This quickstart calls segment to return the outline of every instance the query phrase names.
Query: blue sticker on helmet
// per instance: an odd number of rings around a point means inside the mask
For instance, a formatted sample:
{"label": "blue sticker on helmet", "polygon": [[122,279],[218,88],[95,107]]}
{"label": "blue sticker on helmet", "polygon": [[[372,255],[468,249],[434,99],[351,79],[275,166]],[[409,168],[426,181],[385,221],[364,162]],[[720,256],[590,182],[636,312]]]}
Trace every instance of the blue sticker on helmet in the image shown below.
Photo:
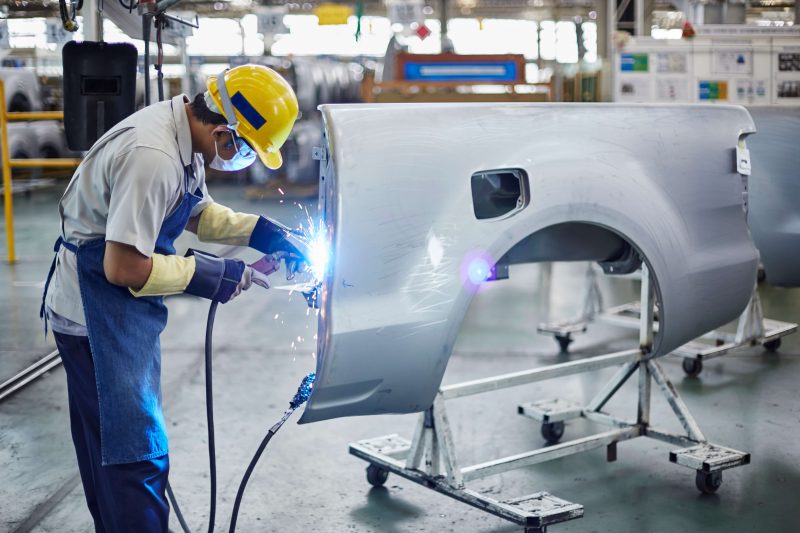
{"label": "blue sticker on helmet", "polygon": [[231,102],[236,109],[256,130],[260,129],[266,122],[266,120],[247,100],[239,91],[231,97]]}

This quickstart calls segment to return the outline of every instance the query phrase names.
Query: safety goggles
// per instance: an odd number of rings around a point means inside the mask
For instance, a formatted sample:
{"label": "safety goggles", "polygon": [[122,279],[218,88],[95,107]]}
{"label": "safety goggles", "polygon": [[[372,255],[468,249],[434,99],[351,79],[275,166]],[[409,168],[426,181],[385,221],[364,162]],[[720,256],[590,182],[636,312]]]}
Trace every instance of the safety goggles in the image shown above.
{"label": "safety goggles", "polygon": [[232,130],[228,130],[231,135],[231,140],[223,144],[224,149],[229,150],[235,147],[238,156],[245,160],[250,161],[254,160],[257,156],[256,152],[252,148],[243,138],[239,136]]}

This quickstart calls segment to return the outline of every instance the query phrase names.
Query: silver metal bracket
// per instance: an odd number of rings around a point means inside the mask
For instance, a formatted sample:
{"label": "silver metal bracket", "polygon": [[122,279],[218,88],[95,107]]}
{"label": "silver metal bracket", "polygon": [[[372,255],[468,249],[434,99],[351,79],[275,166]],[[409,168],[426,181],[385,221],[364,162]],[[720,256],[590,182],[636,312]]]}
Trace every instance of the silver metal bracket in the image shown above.
{"label": "silver metal bracket", "polygon": [[312,147],[312,159],[318,161],[327,161],[327,150],[323,147]]}
{"label": "silver metal bracket", "polygon": [[751,175],[751,165],[750,154],[749,149],[747,149],[743,142],[738,145],[736,149],[737,167],[737,172],[742,175],[747,176]]}

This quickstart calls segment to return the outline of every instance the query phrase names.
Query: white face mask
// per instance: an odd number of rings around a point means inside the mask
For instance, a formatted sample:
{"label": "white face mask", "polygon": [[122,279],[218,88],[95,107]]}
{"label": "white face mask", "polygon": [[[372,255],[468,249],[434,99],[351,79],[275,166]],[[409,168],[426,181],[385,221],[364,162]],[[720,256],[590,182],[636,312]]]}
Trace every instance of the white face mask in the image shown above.
{"label": "white face mask", "polygon": [[238,171],[249,167],[255,160],[257,156],[255,152],[241,139],[237,137],[230,131],[233,146],[236,146],[236,152],[231,159],[225,160],[220,157],[218,151],[217,142],[215,139],[215,151],[216,155],[209,165],[210,168],[221,171]]}

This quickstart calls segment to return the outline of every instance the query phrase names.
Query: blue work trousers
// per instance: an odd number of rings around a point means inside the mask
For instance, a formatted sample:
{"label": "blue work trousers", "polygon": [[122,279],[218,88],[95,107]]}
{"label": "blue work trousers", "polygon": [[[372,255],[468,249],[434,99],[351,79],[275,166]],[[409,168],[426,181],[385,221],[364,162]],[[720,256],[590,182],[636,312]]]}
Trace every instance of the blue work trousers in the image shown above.
{"label": "blue work trousers", "polygon": [[166,533],[168,529],[169,506],[165,493],[169,468],[168,456],[132,463],[103,466],[101,462],[100,417],[93,361],[88,337],[68,335],[54,332],[55,339],[67,376],[71,431],[83,486],[88,506],[94,521],[96,531],[104,533],[131,532]]}

